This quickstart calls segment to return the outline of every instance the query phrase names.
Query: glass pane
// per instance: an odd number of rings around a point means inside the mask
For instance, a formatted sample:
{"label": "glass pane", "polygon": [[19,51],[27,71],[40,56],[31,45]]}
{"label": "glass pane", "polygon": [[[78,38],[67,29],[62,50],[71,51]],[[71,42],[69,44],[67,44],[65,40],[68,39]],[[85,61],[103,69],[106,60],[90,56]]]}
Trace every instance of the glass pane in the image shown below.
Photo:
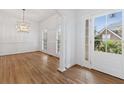
{"label": "glass pane", "polygon": [[47,50],[47,32],[45,30],[44,35],[44,50]]}
{"label": "glass pane", "polygon": [[102,33],[106,34],[104,32],[106,28],[106,16],[102,16],[100,17],[95,18],[94,23],[94,37],[95,35],[94,39],[96,40],[100,40],[98,39],[102,40]]}
{"label": "glass pane", "polygon": [[122,12],[115,12],[117,13],[109,14],[107,17],[107,32],[109,32],[110,36],[111,34],[110,39],[119,40],[121,39],[122,35]]}
{"label": "glass pane", "polygon": [[96,39],[94,43],[95,51],[100,51],[105,52],[106,50],[106,41],[97,40]]}
{"label": "glass pane", "polygon": [[89,53],[88,55],[89,49],[89,20],[86,20],[85,23],[85,60],[88,60],[88,57]]}
{"label": "glass pane", "polygon": [[57,43],[57,53],[61,52],[60,51],[60,33],[58,33],[58,34],[57,38],[58,36]]}
{"label": "glass pane", "polygon": [[122,41],[120,40],[121,41],[117,40],[108,40],[107,43],[107,52],[119,54],[122,54]]}
{"label": "glass pane", "polygon": [[101,16],[96,18],[95,17],[94,24],[94,38],[95,40],[94,45],[95,51],[100,51],[105,52],[106,50],[106,16]]}
{"label": "glass pane", "polygon": [[59,29],[56,34],[56,53],[60,53],[61,40],[61,27],[60,25]]}
{"label": "glass pane", "polygon": [[107,15],[107,36],[106,34],[107,38],[107,52],[119,54],[122,54],[122,12],[118,12],[111,14]]}
{"label": "glass pane", "polygon": [[46,30],[42,32],[42,50],[47,50],[47,30]]}

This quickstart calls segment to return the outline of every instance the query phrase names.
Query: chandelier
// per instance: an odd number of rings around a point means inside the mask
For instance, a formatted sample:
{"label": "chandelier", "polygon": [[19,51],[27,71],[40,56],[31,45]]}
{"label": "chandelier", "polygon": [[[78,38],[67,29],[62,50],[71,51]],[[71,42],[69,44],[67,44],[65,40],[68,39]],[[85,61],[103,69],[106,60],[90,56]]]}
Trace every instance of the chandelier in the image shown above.
{"label": "chandelier", "polygon": [[22,10],[23,14],[22,17],[22,21],[18,23],[16,27],[17,29],[17,31],[24,32],[28,32],[29,30],[29,26],[25,21],[25,11],[27,10],[23,9]]}

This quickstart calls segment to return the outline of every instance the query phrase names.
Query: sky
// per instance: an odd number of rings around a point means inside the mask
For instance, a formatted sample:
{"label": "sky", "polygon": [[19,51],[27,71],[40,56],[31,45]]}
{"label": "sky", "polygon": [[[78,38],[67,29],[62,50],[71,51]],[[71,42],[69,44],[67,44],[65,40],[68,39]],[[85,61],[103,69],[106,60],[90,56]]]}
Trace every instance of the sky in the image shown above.
{"label": "sky", "polygon": [[[103,16],[102,16],[95,18],[94,23],[94,27],[95,27],[97,32],[98,32],[102,29],[107,25],[107,26],[111,24],[122,22],[122,12],[117,12],[113,14],[115,14],[115,16],[114,17],[110,17],[111,15],[111,14]],[[106,21],[106,19],[107,19],[107,20]]]}

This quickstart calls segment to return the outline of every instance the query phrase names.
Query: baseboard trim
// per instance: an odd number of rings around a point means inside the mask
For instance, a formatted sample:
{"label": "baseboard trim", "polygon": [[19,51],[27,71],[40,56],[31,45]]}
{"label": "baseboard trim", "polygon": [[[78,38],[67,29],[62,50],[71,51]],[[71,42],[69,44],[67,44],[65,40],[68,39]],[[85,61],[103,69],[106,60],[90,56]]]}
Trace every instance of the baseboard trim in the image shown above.
{"label": "baseboard trim", "polygon": [[79,66],[84,69],[84,68],[88,70],[97,72],[106,74],[107,75],[117,78],[121,80],[124,80],[124,78],[123,77],[119,77],[112,75],[108,73],[106,73],[102,71],[92,68],[87,68],[89,67],[82,66],[78,64],[73,65],[75,66]]}
{"label": "baseboard trim", "polygon": [[40,52],[47,55],[54,57],[59,59],[59,57],[55,56],[45,52],[41,51],[38,52]]}
{"label": "baseboard trim", "polygon": [[33,50],[35,51],[31,51],[19,52],[14,53],[2,54],[0,56],[4,56],[15,55],[28,53],[39,52],[41,51],[38,50]]}
{"label": "baseboard trim", "polygon": [[60,72],[63,72],[67,70],[65,69],[57,68],[59,69],[56,69]]}

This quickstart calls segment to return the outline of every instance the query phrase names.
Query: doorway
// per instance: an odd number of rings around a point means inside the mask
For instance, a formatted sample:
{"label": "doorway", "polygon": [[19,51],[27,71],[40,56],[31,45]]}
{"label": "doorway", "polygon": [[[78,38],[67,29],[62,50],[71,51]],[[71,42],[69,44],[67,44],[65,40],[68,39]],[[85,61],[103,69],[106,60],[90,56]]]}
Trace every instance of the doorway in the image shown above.
{"label": "doorway", "polygon": [[123,11],[118,10],[116,11],[112,10],[114,11],[106,12],[102,14],[91,16],[88,17],[90,18],[83,18],[83,56],[83,66],[89,68],[97,70],[114,76],[120,78],[124,79],[124,69],[123,56],[124,54],[123,45],[124,31],[123,33],[124,26],[123,19],[124,21],[123,15]]}

